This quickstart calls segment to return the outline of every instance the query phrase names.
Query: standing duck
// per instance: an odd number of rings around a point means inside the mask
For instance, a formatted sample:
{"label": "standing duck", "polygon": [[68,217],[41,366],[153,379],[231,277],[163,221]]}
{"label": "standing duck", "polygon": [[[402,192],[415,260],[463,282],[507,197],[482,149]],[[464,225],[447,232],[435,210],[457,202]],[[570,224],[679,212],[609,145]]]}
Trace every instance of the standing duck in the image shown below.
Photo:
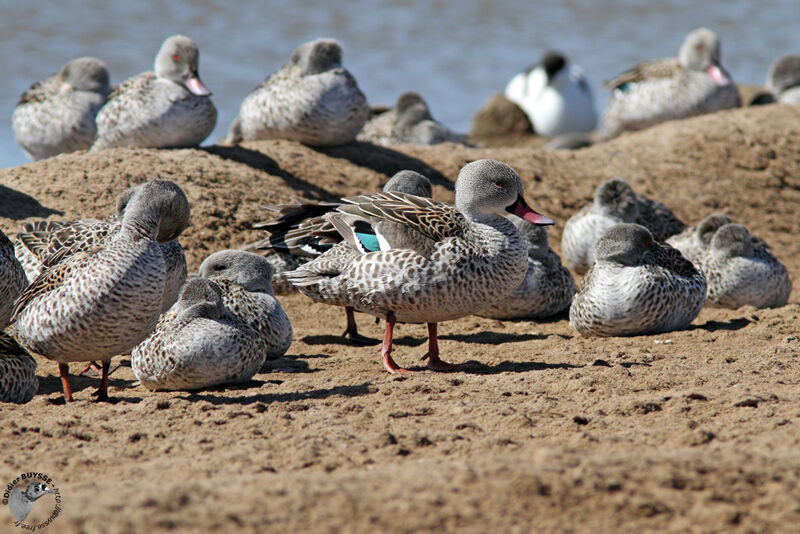
{"label": "standing duck", "polygon": [[550,247],[546,228],[512,216],[512,220],[527,243],[528,255],[528,265],[524,280],[510,295],[475,315],[500,319],[541,319],[553,316],[568,309],[575,291],[574,280],[568,269],[562,265],[560,258]]}
{"label": "standing duck", "polygon": [[229,144],[235,144],[245,141],[267,139],[288,139],[314,146],[340,145],[353,141],[369,116],[370,111],[365,97],[359,88],[354,78],[342,65],[342,48],[337,41],[329,39],[319,39],[302,45],[293,52],[288,63],[270,76],[248,96],[243,101],[238,115],[224,141]]}
{"label": "standing duck", "polygon": [[90,150],[95,151],[117,147],[141,147],[164,148],[196,147],[209,136],[216,124],[217,111],[210,98],[211,93],[201,81],[198,74],[199,51],[197,46],[188,36],[176,35],[165,40],[156,56],[154,72],[146,72],[128,79],[117,88],[97,115],[97,139]]}
{"label": "standing duck", "polygon": [[271,281],[273,270],[271,265],[265,258],[250,252],[235,250],[223,250],[210,255],[200,264],[199,275],[213,282],[220,292],[225,308],[234,316],[260,334],[266,348],[266,360],[277,359],[285,354],[292,342],[293,332],[289,319],[273,292]]}
{"label": "standing duck", "polygon": [[14,306],[14,302],[28,284],[28,279],[24,270],[14,253],[14,247],[6,235],[0,230],[0,330],[4,329],[8,324],[10,320]]}
{"label": "standing duck", "polygon": [[613,93],[603,115],[603,137],[609,139],[627,130],[640,130],[665,121],[685,118],[741,106],[741,101],[738,89],[725,69],[721,65],[720,40],[714,32],[706,28],[698,28],[687,35],[680,49],[679,57],[641,63],[605,84]]}
{"label": "standing duck", "polygon": [[555,51],[547,51],[537,65],[517,74],[510,80],[505,89],[506,98],[517,105],[526,113],[536,133],[544,137],[554,137],[571,133],[587,133],[595,129],[598,118],[593,95],[588,82],[580,68],[570,64],[565,55]]}
{"label": "standing duck", "polygon": [[14,133],[17,141],[31,159],[39,160],[62,153],[89,149],[95,141],[96,135],[95,117],[111,92],[106,65],[98,59],[90,57],[80,57],[69,62],[61,68],[59,72],[32,85],[21,97],[15,108],[12,118]]}
{"label": "standing duck", "polygon": [[562,237],[562,252],[565,263],[579,274],[583,274],[590,268],[594,261],[593,253],[596,242],[605,231],[619,223],[638,223],[648,228],[657,240],[663,241],[668,237],[684,230],[686,225],[676,217],[670,209],[661,203],[634,192],[629,183],[621,178],[612,178],[602,184],[596,189],[592,203],[585,206],[569,218],[565,225]]}
{"label": "standing duck", "polygon": [[702,310],[707,285],[703,273],[671,246],[656,241],[650,231],[638,224],[618,224],[604,233],[595,246],[595,262],[584,278],[573,300],[569,313],[571,327],[583,335],[622,336],[658,333],[686,328]]}
{"label": "standing duck", "polygon": [[216,385],[246,382],[261,368],[268,350],[267,343],[258,331],[244,323],[227,309],[223,303],[219,286],[212,281],[202,278],[193,278],[184,285],[178,301],[173,309],[162,317],[154,333],[132,351],[131,364],[134,375],[147,388],[153,390],[176,390],[197,389]]}
{"label": "standing duck", "polygon": [[21,345],[30,351],[58,362],[66,401],[73,401],[68,379],[68,363],[79,361],[103,360],[102,380],[96,394],[99,400],[108,400],[108,370],[111,357],[129,351],[151,333],[158,320],[162,304],[165,275],[164,258],[157,240],[160,224],[175,211],[188,211],[188,200],[179,186],[167,180],[151,180],[139,188],[125,207],[120,230],[96,249],[75,255],[46,269],[31,284],[16,301],[12,321],[16,321],[16,333]]}
{"label": "standing duck", "polygon": [[734,309],[747,305],[760,308],[785,306],[791,292],[791,282],[787,269],[772,253],[769,248],[762,240],[751,235],[744,226],[737,224],[724,224],[718,228],[711,239],[709,246],[699,255],[698,262],[708,278],[707,303],[712,306]]}
{"label": "standing duck", "polygon": [[[299,258],[304,262],[311,258],[316,258],[316,267],[332,275],[343,270],[358,253],[334,228],[324,215],[342,206],[342,202],[315,202],[308,201],[297,204],[282,205],[274,207],[282,215],[272,221],[255,225],[266,230],[270,233],[269,237],[250,246],[254,249],[272,249],[278,254]],[[383,192],[399,192],[426,198],[432,198],[432,186],[428,178],[414,171],[404,170],[395,174],[383,187]],[[345,308],[347,326],[342,335],[351,342],[357,344],[371,344],[375,341],[359,334],[353,308],[343,301],[339,304]],[[358,227],[364,241],[370,251],[380,250],[378,239],[367,224]],[[386,228],[395,223],[385,222],[380,224],[384,232],[391,231]],[[285,271],[278,274],[281,283],[287,283]],[[407,232],[403,225],[395,225],[395,232]]]}
{"label": "standing duck", "polygon": [[33,398],[38,388],[38,382],[35,372],[37,365],[33,357],[13,338],[0,330],[0,402],[25,403]]}
{"label": "standing duck", "polygon": [[[386,330],[381,351],[384,367],[391,373],[411,372],[396,364],[391,355],[395,322],[427,323],[429,337],[428,368],[434,370],[453,370],[461,367],[443,361],[439,358],[437,323],[474,313],[511,293],[523,281],[528,263],[525,243],[514,225],[502,214],[513,213],[534,224],[552,224],[551,220],[533,211],[524,200],[522,180],[509,165],[486,159],[469,163],[460,171],[455,187],[456,206],[400,193],[388,193],[344,199],[349,203],[327,217],[357,252],[345,268],[333,274],[314,260],[287,274],[287,279],[303,293],[319,301],[350,305],[354,308],[386,319]],[[364,246],[362,235],[368,224],[380,245],[381,251],[372,252]],[[408,227],[405,233],[381,232],[379,225],[385,221]]]}
{"label": "standing duck", "polygon": [[375,115],[366,122],[356,139],[362,141],[384,146],[391,146],[401,144],[432,145],[448,142],[466,144],[467,140],[466,135],[455,133],[432,117],[428,106],[422,96],[415,92],[405,92],[399,96],[394,108]]}

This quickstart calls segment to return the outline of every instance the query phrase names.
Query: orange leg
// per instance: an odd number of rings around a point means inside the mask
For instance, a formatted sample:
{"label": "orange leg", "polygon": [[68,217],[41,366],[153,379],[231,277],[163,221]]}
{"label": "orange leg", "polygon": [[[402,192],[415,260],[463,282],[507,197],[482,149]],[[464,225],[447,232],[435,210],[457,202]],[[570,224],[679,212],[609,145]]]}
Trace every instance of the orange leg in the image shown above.
{"label": "orange leg", "polygon": [[73,402],[73,398],[71,392],[68,376],[69,372],[68,364],[64,363],[59,363],[59,369],[65,401],[68,403]]}
{"label": "orange leg", "polygon": [[82,375],[86,373],[90,370],[92,369],[97,372],[101,372],[101,366],[96,362],[92,361],[87,364],[85,368],[77,374]]}
{"label": "orange leg", "polygon": [[383,363],[388,372],[393,374],[398,373],[413,373],[417,371],[409,370],[398,366],[391,356],[392,348],[393,329],[396,322],[395,314],[392,312],[388,312],[386,319],[386,327],[385,334],[381,350],[381,354],[383,359]]}
{"label": "orange leg", "polygon": [[454,364],[443,361],[439,357],[439,353],[437,327],[437,323],[427,323],[428,328],[429,346],[429,350],[422,358],[423,360],[428,359],[427,369],[438,371],[455,371],[463,369],[466,365],[462,364]]}
{"label": "orange leg", "polygon": [[358,333],[357,325],[355,319],[353,307],[346,306],[347,327],[342,336],[348,339],[352,343],[358,345],[373,345],[378,343],[375,339],[369,338]]}

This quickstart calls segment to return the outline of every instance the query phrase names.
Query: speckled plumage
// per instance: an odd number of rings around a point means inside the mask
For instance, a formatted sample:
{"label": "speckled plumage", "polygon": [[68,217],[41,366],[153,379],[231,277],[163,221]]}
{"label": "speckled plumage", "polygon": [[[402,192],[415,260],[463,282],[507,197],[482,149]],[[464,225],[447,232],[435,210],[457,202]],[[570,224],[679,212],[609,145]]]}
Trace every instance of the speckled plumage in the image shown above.
{"label": "speckled plumage", "polygon": [[4,233],[0,230],[0,330],[4,329],[8,324],[12,314],[14,302],[28,284],[28,279],[22,266],[14,254],[14,248],[11,242]]}
{"label": "speckled plumage", "polygon": [[527,243],[528,251],[527,269],[524,280],[511,294],[491,306],[480,311],[475,315],[500,319],[540,319],[550,317],[568,309],[575,291],[575,287],[573,278],[556,253],[550,248],[547,230],[543,227],[531,224],[513,216],[514,223]]}
{"label": "speckled plumage", "polygon": [[210,93],[200,81],[197,72],[198,54],[197,45],[186,36],[172,36],[164,42],[156,57],[154,72],[146,72],[128,79],[117,88],[97,115],[97,139],[90,150],[95,151],[117,147],[137,147],[174,148],[198,146],[212,131],[216,125],[217,111],[210,97]]}
{"label": "speckled plumage", "polygon": [[725,224],[716,231],[708,246],[698,257],[698,263],[705,273],[708,280],[707,303],[712,306],[735,309],[747,305],[760,308],[785,306],[791,292],[791,282],[787,269],[772,253],[764,241],[751,235],[744,226],[737,224]]}
{"label": "speckled plumage", "polygon": [[216,282],[202,278],[194,278],[186,283],[175,306],[161,318],[154,333],[132,351],[131,364],[134,375],[146,387],[153,390],[176,390],[197,389],[216,385],[240,383],[248,380],[261,368],[268,350],[266,341],[259,331],[247,325],[223,305],[220,286]]}
{"label": "speckled plumage", "polygon": [[108,72],[103,61],[89,57],[81,57],[68,62],[59,72],[32,85],[21,97],[15,108],[12,118],[13,128],[17,141],[29,157],[35,160],[44,159],[61,153],[90,149],[96,137],[95,117],[111,91]]}
{"label": "speckled plumage", "polygon": [[0,402],[25,403],[32,399],[38,388],[38,380],[35,374],[37,365],[33,357],[10,336],[0,331]]}
{"label": "speckled plumage", "polygon": [[[99,248],[74,255],[46,269],[25,291],[15,304],[14,317],[18,341],[28,350],[63,364],[76,361],[109,360],[112,356],[128,351],[148,336],[157,323],[162,303],[165,275],[164,257],[156,240],[161,222],[171,213],[182,210],[188,211],[188,199],[175,183],[164,180],[152,180],[139,188],[126,206],[120,229]],[[105,397],[107,370],[100,391],[101,398]],[[68,386],[65,378],[65,393],[69,401]]]}
{"label": "speckled plumage", "polygon": [[399,96],[394,108],[374,115],[366,122],[355,139],[383,146],[389,146],[401,144],[434,145],[447,142],[466,144],[467,136],[463,134],[457,134],[433,118],[426,102],[417,92],[405,92]]}
{"label": "speckled plumage", "polygon": [[[88,219],[64,222],[43,220],[26,223],[17,235],[15,251],[29,279],[34,280],[41,272],[45,263],[51,265],[78,253],[90,251],[103,246],[112,236],[119,232],[125,206],[139,186],[124,191],[117,203],[117,213],[104,220]],[[185,254],[176,237],[188,226],[190,213],[188,209],[167,214],[159,230],[158,240],[164,258],[166,273],[162,307],[161,312],[168,310],[174,303],[187,276],[187,267]]]}
{"label": "speckled plumage", "polygon": [[705,28],[698,28],[687,35],[680,49],[679,57],[654,61],[640,64],[605,84],[613,92],[603,115],[603,137],[611,138],[626,130],[639,130],[665,121],[685,118],[741,106],[741,101],[738,89],[720,63],[720,47],[719,40],[715,33]]}
{"label": "speckled plumage", "polygon": [[671,246],[657,242],[646,228],[635,224],[619,224],[606,231],[595,246],[595,263],[585,276],[573,300],[569,313],[571,326],[582,335],[621,336],[664,332],[686,328],[702,310],[707,285],[703,273]]}
{"label": "speckled plumage", "polygon": [[204,260],[198,272],[201,276],[210,280],[219,288],[225,308],[245,324],[259,332],[266,346],[266,359],[273,359],[283,356],[291,344],[293,336],[293,331],[288,317],[273,293],[271,282],[273,271],[271,264],[264,257],[245,251],[225,250],[214,253]]}
{"label": "speckled plumage", "polygon": [[654,236],[656,240],[663,241],[669,237],[684,230],[686,226],[664,205],[634,192],[630,185],[621,178],[613,178],[600,185],[595,192],[592,204],[586,205],[578,212],[570,217],[565,225],[562,237],[562,252],[565,264],[580,274],[585,273],[594,262],[593,254],[595,243],[606,230],[619,223],[636,223],[645,226]]}
{"label": "speckled plumage", "polygon": [[715,213],[704,218],[698,225],[688,228],[679,234],[674,235],[668,238],[666,242],[681,252],[683,256],[699,267],[699,258],[709,246],[714,235],[720,227],[732,222],[725,214],[719,213]]}
{"label": "speckled plumage", "polygon": [[358,87],[355,79],[341,64],[341,45],[334,40],[321,39],[301,45],[294,51],[289,62],[271,75],[243,101],[238,115],[224,141],[233,144],[243,141],[266,139],[288,139],[314,146],[339,145],[353,141],[369,115],[369,109],[364,95]]}

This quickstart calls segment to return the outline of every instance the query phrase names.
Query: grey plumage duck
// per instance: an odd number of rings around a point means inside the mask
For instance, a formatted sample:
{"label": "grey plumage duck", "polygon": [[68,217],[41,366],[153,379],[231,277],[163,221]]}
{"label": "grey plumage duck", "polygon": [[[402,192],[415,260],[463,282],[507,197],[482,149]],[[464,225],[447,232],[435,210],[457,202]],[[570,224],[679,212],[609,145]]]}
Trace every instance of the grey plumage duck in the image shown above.
{"label": "grey plumage duck", "polygon": [[787,269],[772,253],[764,241],[751,235],[744,226],[730,223],[720,226],[713,235],[707,248],[699,254],[698,261],[708,280],[707,303],[712,306],[734,309],[747,305],[760,308],[785,306],[791,292],[791,282]]}
{"label": "grey plumage duck", "polygon": [[[551,220],[531,210],[524,200],[522,180],[512,168],[500,162],[486,159],[470,163],[461,170],[455,186],[456,207],[401,193],[388,193],[344,199],[350,204],[327,216],[358,253],[344,268],[333,274],[319,268],[315,260],[287,274],[287,278],[303,293],[319,301],[348,306],[386,319],[386,329],[381,352],[384,366],[390,373],[410,372],[396,364],[391,356],[394,324],[398,322],[427,323],[429,337],[428,368],[436,371],[461,368],[443,361],[439,357],[437,323],[473,313],[508,294],[522,282],[527,266],[527,252],[525,243],[514,225],[501,214],[513,213],[535,224],[552,224]],[[359,227],[363,223],[370,224],[382,247],[379,252],[368,252],[361,241]],[[377,227],[382,222],[397,223],[417,232],[382,233]]]}
{"label": "grey plumage duck", "polygon": [[157,240],[160,225],[172,212],[188,210],[188,200],[179,186],[167,180],[151,180],[139,188],[126,206],[119,231],[97,249],[78,254],[48,268],[29,286],[16,302],[12,321],[16,321],[16,335],[21,344],[30,351],[58,362],[66,400],[72,400],[68,379],[69,362],[103,360],[103,374],[97,393],[98,400],[107,400],[108,370],[111,357],[129,351],[151,333],[158,320],[162,303],[165,277],[164,258]]}
{"label": "grey plumage duck", "polygon": [[376,114],[367,121],[357,136],[357,140],[384,146],[389,146],[401,144],[434,145],[447,142],[466,144],[467,136],[463,134],[457,134],[433,118],[427,104],[420,94],[413,92],[405,92],[399,96],[393,108]]}
{"label": "grey plumage duck", "polygon": [[[332,276],[344,269],[359,252],[338,233],[324,215],[342,206],[342,202],[321,202],[305,201],[297,204],[282,205],[273,207],[282,215],[271,221],[254,225],[270,233],[269,237],[251,245],[251,249],[270,249],[284,257],[288,254],[291,258],[298,258],[296,267],[315,257],[315,268]],[[426,198],[432,198],[432,184],[428,178],[414,171],[404,170],[395,174],[383,187],[383,192],[399,192]],[[359,334],[355,319],[353,307],[342,301],[341,305],[345,308],[347,326],[342,336],[356,344],[371,344],[375,341]],[[364,224],[359,228],[362,233],[362,241],[370,240],[366,245],[372,251],[380,250],[378,239],[370,230],[368,225]],[[286,279],[287,270],[277,274],[281,284],[290,284]],[[383,232],[388,232],[391,221],[379,224]],[[406,231],[402,225],[395,225],[395,233]]]}
{"label": "grey plumage duck", "polygon": [[208,256],[202,263],[199,269],[200,276],[210,280],[219,288],[223,304],[229,312],[250,327],[259,332],[266,346],[266,360],[278,358],[285,354],[292,342],[293,331],[288,317],[275,296],[271,284],[273,270],[271,265],[265,258],[250,252],[235,250],[223,250]]}
{"label": "grey plumage duck", "polygon": [[767,77],[766,87],[774,95],[778,102],[788,104],[800,104],[800,55],[784,55],[775,60],[770,67]]}
{"label": "grey plumage duck", "polygon": [[90,150],[95,151],[117,147],[177,148],[198,146],[212,131],[216,125],[217,111],[210,97],[211,93],[201,81],[198,74],[199,51],[197,46],[188,36],[176,35],[165,40],[155,58],[154,72],[146,72],[128,79],[117,88],[97,115],[97,139]]}
{"label": "grey plumage duck", "polygon": [[550,247],[546,228],[512,216],[514,223],[527,243],[528,253],[528,265],[524,280],[511,294],[491,306],[480,311],[475,315],[500,319],[541,319],[553,316],[568,309],[575,291],[574,280],[568,269],[562,265],[560,258]]}
{"label": "grey plumage duck", "polygon": [[38,380],[35,374],[37,365],[33,357],[10,336],[0,330],[0,402],[25,403],[33,398],[38,388]]}
{"label": "grey plumage duck", "polygon": [[28,284],[28,279],[22,266],[15,255],[12,243],[4,233],[0,230],[0,330],[4,329],[8,324],[10,320],[14,306],[14,302]]}
{"label": "grey plumage duck", "polygon": [[671,246],[657,242],[645,227],[635,224],[618,224],[604,233],[595,246],[595,262],[584,278],[572,302],[569,313],[571,327],[583,335],[620,336],[659,333],[686,328],[702,310],[707,285],[703,273]]}
{"label": "grey plumage duck", "polygon": [[686,228],[685,224],[676,217],[671,210],[661,203],[634,192],[629,183],[621,178],[613,178],[602,184],[596,189],[592,203],[585,206],[578,212],[569,218],[565,225],[562,237],[562,252],[565,264],[581,275],[590,268],[594,261],[593,251],[596,242],[605,231],[619,223],[638,223],[648,228],[656,240],[663,241],[670,236],[681,232]]}
{"label": "grey plumage duck", "polygon": [[359,88],[354,78],[342,65],[342,48],[337,41],[329,39],[319,39],[302,45],[293,52],[288,63],[271,75],[249,95],[245,98],[224,142],[234,144],[244,141],[267,139],[288,139],[314,146],[340,145],[353,141],[369,115],[369,109],[364,95]]}
{"label": "grey plumage duck", "polygon": [[34,84],[22,95],[14,110],[12,120],[15,137],[30,159],[39,160],[62,153],[89,149],[95,141],[96,135],[95,117],[111,92],[107,67],[101,60],[90,57],[81,57],[72,60],[62,67],[59,72]]}
{"label": "grey plumage duck", "polygon": [[131,365],[134,375],[147,388],[153,390],[178,390],[197,389],[223,384],[232,384],[245,382],[258,372],[264,361],[268,350],[266,341],[257,330],[244,323],[227,309],[223,303],[220,288],[215,282],[202,278],[193,278],[183,286],[179,299],[173,309],[162,317],[154,333],[132,351]]}
{"label": "grey plumage duck", "polygon": [[719,228],[732,222],[727,215],[720,213],[714,213],[703,219],[698,225],[688,228],[679,234],[674,235],[668,238],[666,242],[681,252],[683,256],[699,267],[699,258],[708,248],[714,235]]}
{"label": "grey plumage duck", "polygon": [[685,118],[741,106],[741,100],[737,87],[721,64],[720,40],[714,32],[706,28],[697,28],[687,35],[680,49],[678,58],[663,59],[639,64],[608,82],[605,86],[613,92],[603,115],[602,137],[611,138],[627,130],[640,130],[665,121]]}
{"label": "grey plumage duck", "polygon": [[[73,255],[92,250],[101,246],[120,230],[125,208],[130,200],[141,185],[126,189],[117,200],[116,213],[104,220],[86,219],[75,221],[58,221],[40,220],[26,223],[18,234],[15,244],[15,252],[25,270],[28,279],[33,280],[37,277],[46,265],[52,265]],[[165,262],[166,274],[161,312],[166,311],[173,305],[187,276],[187,266],[184,252],[178,240],[179,235],[189,225],[190,215],[190,205],[177,205],[175,211],[168,213],[160,223],[157,239],[160,245]]]}

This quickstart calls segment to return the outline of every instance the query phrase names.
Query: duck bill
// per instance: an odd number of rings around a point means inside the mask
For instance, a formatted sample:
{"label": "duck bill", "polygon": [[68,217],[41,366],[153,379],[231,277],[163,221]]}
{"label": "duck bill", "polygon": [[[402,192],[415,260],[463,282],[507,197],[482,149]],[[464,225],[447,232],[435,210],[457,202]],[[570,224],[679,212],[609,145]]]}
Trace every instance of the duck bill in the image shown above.
{"label": "duck bill", "polygon": [[189,91],[196,95],[203,96],[207,96],[212,95],[210,91],[202,82],[197,74],[193,72],[190,76],[186,79],[185,84]]}
{"label": "duck bill", "polygon": [[727,74],[722,68],[722,67],[716,64],[711,64],[706,71],[715,83],[720,86],[725,86],[731,84],[731,78]]}
{"label": "duck bill", "polygon": [[533,224],[540,225],[551,225],[555,224],[553,220],[538,213],[530,208],[522,197],[519,195],[515,203],[506,208],[507,211]]}

